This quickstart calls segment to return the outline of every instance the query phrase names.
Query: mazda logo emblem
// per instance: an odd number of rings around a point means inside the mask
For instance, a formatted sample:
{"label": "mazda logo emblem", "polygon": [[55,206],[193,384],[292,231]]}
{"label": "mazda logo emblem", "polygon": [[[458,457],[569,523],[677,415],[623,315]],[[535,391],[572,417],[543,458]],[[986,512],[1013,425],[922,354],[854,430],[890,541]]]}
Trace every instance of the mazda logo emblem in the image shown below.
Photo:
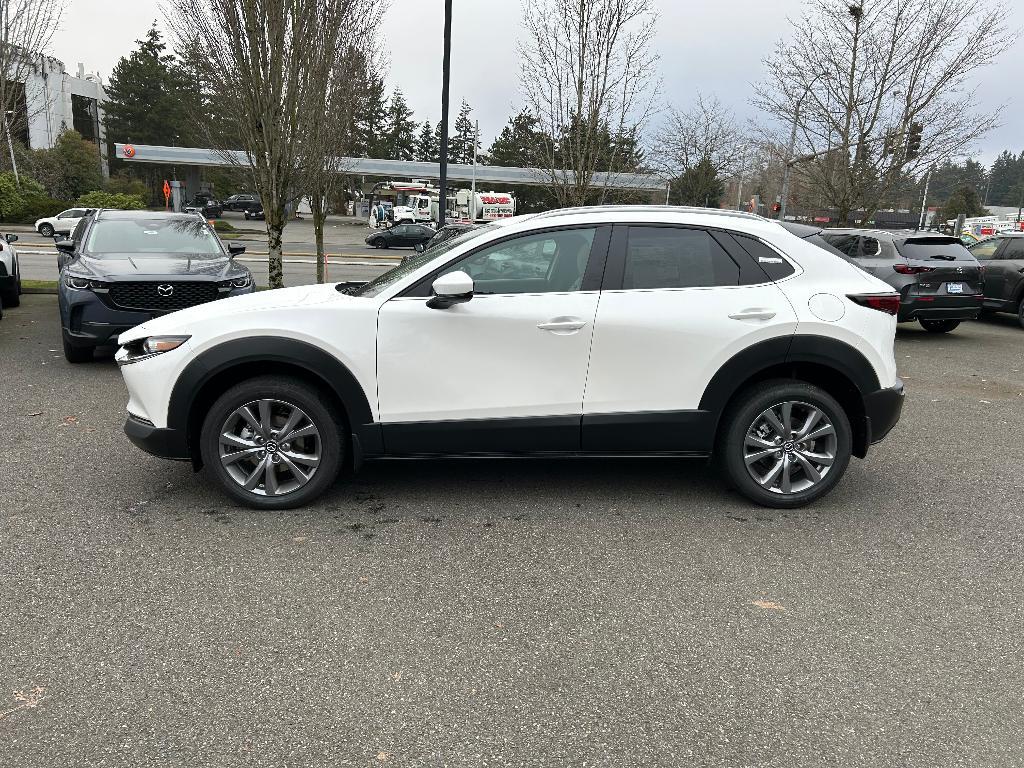
{"label": "mazda logo emblem", "polygon": [[157,292],[159,296],[164,297],[169,297],[173,295],[174,291],[173,285],[167,284],[157,285]]}

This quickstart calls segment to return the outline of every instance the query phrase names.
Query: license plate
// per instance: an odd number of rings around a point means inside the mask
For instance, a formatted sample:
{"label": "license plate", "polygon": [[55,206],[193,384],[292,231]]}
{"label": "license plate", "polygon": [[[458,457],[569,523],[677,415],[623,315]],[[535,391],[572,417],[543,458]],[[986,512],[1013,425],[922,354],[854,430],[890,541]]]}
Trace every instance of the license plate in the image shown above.
{"label": "license plate", "polygon": [[960,294],[964,293],[964,283],[947,283],[947,294]]}

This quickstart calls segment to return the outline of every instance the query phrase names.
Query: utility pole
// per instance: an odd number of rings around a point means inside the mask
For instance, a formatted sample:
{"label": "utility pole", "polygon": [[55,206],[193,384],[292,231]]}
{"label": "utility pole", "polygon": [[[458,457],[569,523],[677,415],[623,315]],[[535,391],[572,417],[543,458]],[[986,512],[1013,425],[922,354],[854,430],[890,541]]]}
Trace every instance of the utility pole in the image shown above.
{"label": "utility pole", "polygon": [[440,167],[439,180],[440,192],[438,208],[438,227],[444,226],[446,222],[448,148],[449,130],[449,93],[452,13],[452,0],[445,0],[445,16],[443,42],[443,68],[442,91],[441,124]]}
{"label": "utility pole", "polygon": [[932,174],[932,170],[930,167],[926,177],[926,181],[922,203],[921,216],[920,214],[919,224],[917,229],[920,230],[924,228],[925,221],[927,210],[927,200],[930,181],[930,178]]}
{"label": "utility pole", "polygon": [[741,165],[737,188],[737,197],[736,210],[740,210],[742,202],[742,193],[746,169],[747,147],[748,146],[744,145],[741,157]]}

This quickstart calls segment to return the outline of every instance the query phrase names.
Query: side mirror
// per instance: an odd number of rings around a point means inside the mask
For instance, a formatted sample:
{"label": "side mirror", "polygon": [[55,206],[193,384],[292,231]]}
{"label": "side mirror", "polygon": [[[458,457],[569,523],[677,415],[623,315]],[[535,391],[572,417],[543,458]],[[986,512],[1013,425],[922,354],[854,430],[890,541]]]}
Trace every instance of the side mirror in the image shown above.
{"label": "side mirror", "polygon": [[5,235],[5,240],[9,243],[13,243],[19,240],[18,234],[9,233]]}
{"label": "side mirror", "polygon": [[414,245],[414,250],[419,253],[425,252],[426,248],[426,243],[418,243]]}
{"label": "side mirror", "polygon": [[434,295],[427,303],[427,307],[433,309],[446,309],[456,304],[467,302],[473,298],[474,281],[468,274],[462,271],[456,271],[439,277],[431,284]]}
{"label": "side mirror", "polygon": [[245,253],[247,247],[244,245],[233,243],[228,243],[228,249],[229,253],[232,258],[238,255]]}
{"label": "side mirror", "polygon": [[55,242],[55,246],[59,252],[66,254],[72,254],[75,249],[75,244],[73,240],[67,239],[63,239]]}

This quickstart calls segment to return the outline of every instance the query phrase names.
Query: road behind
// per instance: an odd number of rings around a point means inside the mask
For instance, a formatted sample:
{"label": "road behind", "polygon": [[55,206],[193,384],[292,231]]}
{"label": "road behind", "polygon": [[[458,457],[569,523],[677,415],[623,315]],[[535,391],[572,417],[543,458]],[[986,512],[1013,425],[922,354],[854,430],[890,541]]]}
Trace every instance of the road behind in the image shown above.
{"label": "road behind", "polygon": [[866,461],[855,461],[836,492],[810,509],[784,513],[755,508],[720,486],[701,462],[567,460],[390,462],[371,465],[307,510],[262,514],[233,506],[186,465],[161,461],[134,450],[120,431],[126,392],[110,359],[77,367],[63,362],[54,297],[29,296],[0,322],[0,435],[0,536],[6,554],[0,600],[0,693],[42,687],[43,702],[0,719],[0,740],[9,763],[19,766],[249,766],[392,765],[1011,766],[1024,762],[1021,695],[1024,420],[1023,334],[1011,321],[968,324],[945,338],[910,328],[899,333],[898,361],[910,392],[902,424]]}

